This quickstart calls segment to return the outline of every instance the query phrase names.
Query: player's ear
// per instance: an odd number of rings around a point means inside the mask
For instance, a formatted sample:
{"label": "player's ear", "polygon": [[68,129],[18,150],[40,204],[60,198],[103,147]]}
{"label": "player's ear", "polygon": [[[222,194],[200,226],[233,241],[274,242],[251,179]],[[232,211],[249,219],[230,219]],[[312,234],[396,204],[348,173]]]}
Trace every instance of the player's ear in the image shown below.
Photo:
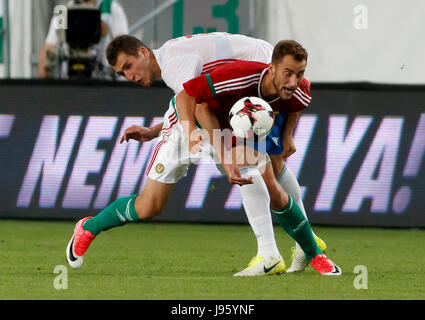
{"label": "player's ear", "polygon": [[138,52],[139,56],[142,56],[147,57],[149,53],[149,50],[145,47],[144,46],[140,46],[139,48],[138,46]]}
{"label": "player's ear", "polygon": [[275,73],[275,67],[273,63],[270,63],[268,66],[269,73],[270,72],[273,76]]}

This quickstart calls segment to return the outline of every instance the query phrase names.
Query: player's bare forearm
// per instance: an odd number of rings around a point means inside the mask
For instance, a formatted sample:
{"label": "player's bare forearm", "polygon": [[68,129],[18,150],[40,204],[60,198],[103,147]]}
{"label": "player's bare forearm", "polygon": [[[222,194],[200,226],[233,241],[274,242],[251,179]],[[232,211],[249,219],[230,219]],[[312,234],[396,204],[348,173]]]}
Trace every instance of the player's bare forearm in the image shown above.
{"label": "player's bare forearm", "polygon": [[151,130],[152,134],[154,137],[158,137],[161,131],[163,126],[163,122],[161,123],[160,123],[154,126],[149,128]]}
{"label": "player's bare forearm", "polygon": [[120,140],[120,143],[127,142],[132,139],[141,142],[149,141],[157,137],[162,127],[162,124],[158,124],[158,125],[148,128],[142,126],[134,125],[127,128],[126,129],[123,134]]}
{"label": "player's bare forearm", "polygon": [[292,136],[297,123],[301,112],[289,112],[287,118],[287,120],[284,132],[283,133],[283,137],[288,136]]}
{"label": "player's bare forearm", "polygon": [[225,171],[228,178],[229,183],[243,185],[248,184],[252,184],[252,178],[242,178],[239,169],[233,162],[231,154],[226,152],[219,122],[215,114],[209,110],[208,105],[205,103],[196,106],[196,119],[201,126],[203,130],[205,130],[208,135],[209,141],[214,148]]}
{"label": "player's bare forearm", "polygon": [[196,105],[196,111],[195,113],[196,119],[201,126],[203,130],[207,133],[209,141],[208,141],[214,148],[221,161],[223,160],[224,153],[224,149],[222,141],[220,125],[218,120],[214,113],[209,110],[207,103],[204,103]]}
{"label": "player's bare forearm", "polygon": [[189,149],[192,153],[192,149],[200,142],[195,140],[197,139],[193,139],[192,132],[196,132],[197,128],[195,122],[195,112],[196,102],[195,98],[187,94],[185,90],[182,90],[176,97],[176,107],[178,115],[179,120],[184,130],[189,141]]}
{"label": "player's bare forearm", "polygon": [[289,112],[287,116],[287,120],[286,123],[285,128],[282,133],[282,142],[284,151],[282,155],[283,158],[286,158],[290,156],[297,151],[294,143],[293,140],[293,133],[299,118],[301,112]]}

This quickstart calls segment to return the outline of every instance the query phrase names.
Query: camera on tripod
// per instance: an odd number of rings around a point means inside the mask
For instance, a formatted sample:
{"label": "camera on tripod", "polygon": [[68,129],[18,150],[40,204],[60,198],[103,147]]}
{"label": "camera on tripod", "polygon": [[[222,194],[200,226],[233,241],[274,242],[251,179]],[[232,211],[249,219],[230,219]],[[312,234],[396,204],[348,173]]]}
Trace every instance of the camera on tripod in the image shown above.
{"label": "camera on tripod", "polygon": [[97,59],[98,55],[96,45],[100,42],[102,29],[101,26],[101,14],[100,10],[86,6],[83,1],[76,1],[75,4],[67,9],[67,29],[61,30],[62,34],[58,35],[62,43],[67,45],[62,47],[59,53],[59,66],[61,66],[62,62],[66,62],[67,68],[66,73],[69,78],[90,78],[94,70],[98,67],[98,63]]}

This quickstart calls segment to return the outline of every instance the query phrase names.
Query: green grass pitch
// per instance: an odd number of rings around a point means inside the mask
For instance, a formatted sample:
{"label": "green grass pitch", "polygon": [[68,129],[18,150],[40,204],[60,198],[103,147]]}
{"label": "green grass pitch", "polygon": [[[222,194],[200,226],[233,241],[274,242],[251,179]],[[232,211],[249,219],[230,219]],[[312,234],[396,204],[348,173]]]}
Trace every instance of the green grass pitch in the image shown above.
{"label": "green grass pitch", "polygon": [[[71,269],[66,262],[65,249],[75,223],[67,222],[0,220],[0,299],[26,300],[31,299],[72,299],[203,300],[239,300],[368,299],[425,299],[425,230],[407,230],[313,227],[315,231],[328,245],[327,255],[343,269],[343,275],[339,277],[322,277],[309,266],[304,273],[249,278],[236,278],[231,275],[244,268],[256,251],[256,243],[249,225],[211,225],[156,223],[140,223],[128,225],[101,233],[86,253],[84,265],[79,269]],[[279,248],[288,267],[290,263],[290,248],[295,243],[276,225],[275,233]],[[55,278],[65,273],[53,273],[57,265],[65,265],[67,272],[67,289],[55,289]],[[365,266],[367,270],[367,289],[356,289],[354,285],[364,273],[353,273],[357,265]]]}

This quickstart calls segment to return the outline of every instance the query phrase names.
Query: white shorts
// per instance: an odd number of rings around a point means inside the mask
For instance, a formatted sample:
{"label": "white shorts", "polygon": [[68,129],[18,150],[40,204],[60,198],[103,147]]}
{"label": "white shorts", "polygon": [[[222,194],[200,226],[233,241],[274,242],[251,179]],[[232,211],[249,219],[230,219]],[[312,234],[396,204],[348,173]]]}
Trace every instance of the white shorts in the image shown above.
{"label": "white shorts", "polygon": [[195,154],[190,153],[188,147],[188,140],[183,128],[178,120],[177,111],[175,107],[175,97],[173,97],[170,102],[169,108],[164,116],[164,121],[162,130],[159,136],[160,140],[154,150],[152,158],[146,171],[149,178],[156,181],[167,184],[172,184],[176,183],[182,178],[186,176],[190,164],[198,162],[201,158],[208,157],[212,157],[220,172],[224,175],[224,171],[218,161],[218,158],[212,145],[206,142],[202,147],[201,151]]}

